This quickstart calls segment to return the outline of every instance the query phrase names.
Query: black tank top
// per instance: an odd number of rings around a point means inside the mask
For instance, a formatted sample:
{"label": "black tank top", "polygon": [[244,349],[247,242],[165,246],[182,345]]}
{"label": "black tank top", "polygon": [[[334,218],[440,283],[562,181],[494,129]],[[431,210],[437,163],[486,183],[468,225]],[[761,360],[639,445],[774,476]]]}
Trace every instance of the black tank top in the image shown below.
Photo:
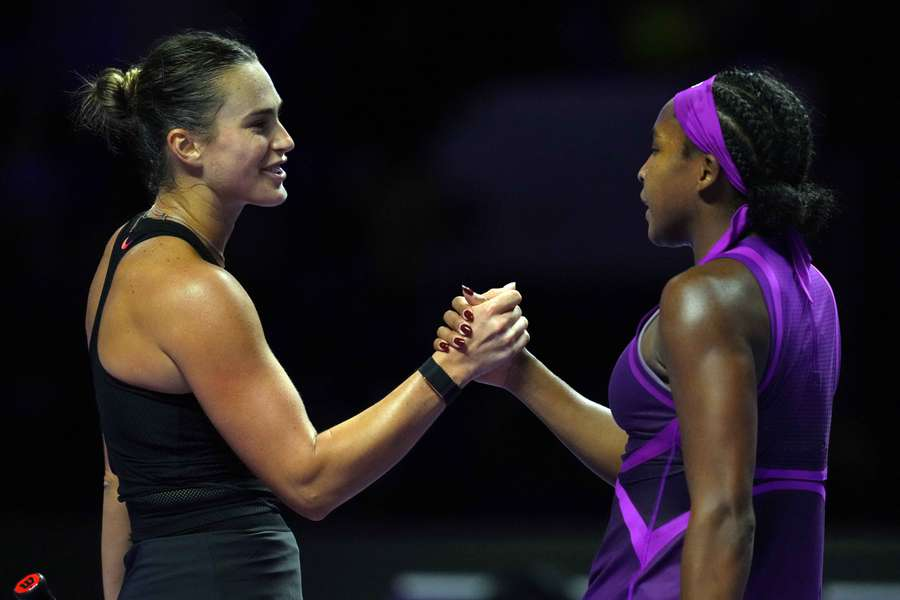
{"label": "black tank top", "polygon": [[132,217],[115,240],[93,325],[89,350],[96,399],[111,470],[119,479],[119,501],[127,504],[133,541],[182,533],[249,527],[259,525],[284,526],[280,511],[283,505],[265,484],[252,474],[217,431],[202,409],[193,393],[169,394],[137,387],[113,377],[101,365],[97,349],[99,327],[104,306],[116,268],[126,252],[143,240],[162,235],[179,237],[190,243],[204,260],[216,264],[210,252],[193,231],[177,222],[150,218],[143,212]]}

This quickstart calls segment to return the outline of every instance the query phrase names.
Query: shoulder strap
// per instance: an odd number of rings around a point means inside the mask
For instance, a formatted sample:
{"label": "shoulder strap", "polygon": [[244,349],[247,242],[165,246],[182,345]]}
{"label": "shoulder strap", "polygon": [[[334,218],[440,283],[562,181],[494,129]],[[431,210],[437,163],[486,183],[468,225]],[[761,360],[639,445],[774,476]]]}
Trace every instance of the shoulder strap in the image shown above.
{"label": "shoulder strap", "polygon": [[120,231],[114,242],[112,247],[103,285],[92,327],[90,347],[90,352],[96,352],[97,340],[97,334],[106,298],[108,294],[113,276],[117,266],[128,246],[125,242],[135,225],[145,213],[139,213],[131,218]]}

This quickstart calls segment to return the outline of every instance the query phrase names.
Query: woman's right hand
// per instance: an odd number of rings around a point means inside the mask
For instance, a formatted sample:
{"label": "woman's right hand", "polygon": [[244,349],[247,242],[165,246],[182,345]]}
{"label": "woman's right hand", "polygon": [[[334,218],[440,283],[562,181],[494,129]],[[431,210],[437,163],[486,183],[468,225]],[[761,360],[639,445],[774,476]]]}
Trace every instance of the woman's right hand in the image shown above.
{"label": "woman's right hand", "polygon": [[448,360],[457,359],[463,354],[473,361],[473,368],[468,379],[503,388],[513,361],[529,342],[530,336],[527,330],[528,320],[523,316],[519,304],[523,298],[515,288],[515,282],[500,288],[494,288],[483,294],[472,294],[467,297],[456,296],[451,303],[453,310],[446,311],[444,315],[445,326],[439,327],[433,346],[440,353],[444,353]]}

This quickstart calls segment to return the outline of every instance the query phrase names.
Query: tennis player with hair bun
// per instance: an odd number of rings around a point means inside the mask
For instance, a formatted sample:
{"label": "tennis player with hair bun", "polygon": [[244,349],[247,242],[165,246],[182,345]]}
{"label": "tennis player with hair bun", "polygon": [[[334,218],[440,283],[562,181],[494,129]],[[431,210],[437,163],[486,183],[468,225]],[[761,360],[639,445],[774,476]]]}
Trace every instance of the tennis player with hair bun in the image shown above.
{"label": "tennis player with hair bun", "polygon": [[[302,598],[299,548],[281,513],[283,507],[317,521],[370,485],[405,456],[468,381],[507,362],[528,343],[527,322],[521,315],[519,292],[509,289],[472,310],[480,321],[469,333],[466,355],[435,352],[389,394],[354,417],[319,433],[310,421],[300,394],[268,345],[254,302],[225,264],[225,247],[245,206],[276,207],[287,200],[285,162],[295,143],[280,120],[281,98],[253,50],[238,40],[209,32],[189,30],[160,40],[139,64],[125,70],[109,68],[86,80],[77,93],[76,125],[106,137],[113,150],[133,149],[153,202],[149,209],[133,215],[109,237],[90,287],[85,318],[85,331],[102,431],[105,463],[101,548],[104,597],[108,600],[231,598],[244,600]],[[355,361],[335,356],[334,372],[352,375]],[[360,364],[368,358],[365,352],[353,353]],[[347,394],[337,385],[333,394]]]}

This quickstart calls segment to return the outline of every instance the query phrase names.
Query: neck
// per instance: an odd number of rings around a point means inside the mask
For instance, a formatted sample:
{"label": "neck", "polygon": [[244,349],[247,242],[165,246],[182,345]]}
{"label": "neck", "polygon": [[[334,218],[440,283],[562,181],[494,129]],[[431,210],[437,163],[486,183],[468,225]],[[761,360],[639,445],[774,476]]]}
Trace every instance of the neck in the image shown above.
{"label": "neck", "polygon": [[160,219],[164,215],[179,221],[186,225],[208,241],[216,251],[223,255],[237,219],[241,211],[242,205],[234,211],[215,200],[200,198],[188,197],[181,192],[159,192],[150,210],[150,216]]}
{"label": "neck", "polygon": [[[707,205],[707,210],[701,212],[692,237],[692,247],[695,265],[701,261],[709,252],[714,244],[723,236],[730,226],[735,212],[745,200]],[[749,233],[749,229],[741,235],[745,238]]]}

